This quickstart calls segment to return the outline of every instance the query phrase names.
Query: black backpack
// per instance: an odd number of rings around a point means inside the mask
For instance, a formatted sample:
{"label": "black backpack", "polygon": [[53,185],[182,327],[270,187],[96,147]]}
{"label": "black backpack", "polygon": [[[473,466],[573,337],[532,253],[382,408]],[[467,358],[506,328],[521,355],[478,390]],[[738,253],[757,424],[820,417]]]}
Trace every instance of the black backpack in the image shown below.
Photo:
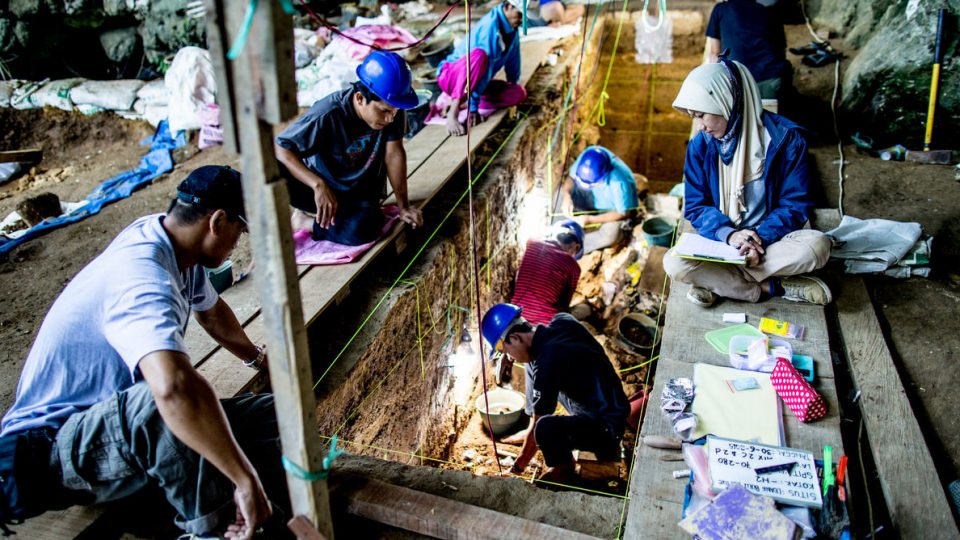
{"label": "black backpack", "polygon": [[59,471],[50,470],[50,453],[54,443],[55,431],[41,428],[0,437],[0,531],[6,536],[13,534],[7,526],[38,515],[46,511],[51,494],[59,492]]}

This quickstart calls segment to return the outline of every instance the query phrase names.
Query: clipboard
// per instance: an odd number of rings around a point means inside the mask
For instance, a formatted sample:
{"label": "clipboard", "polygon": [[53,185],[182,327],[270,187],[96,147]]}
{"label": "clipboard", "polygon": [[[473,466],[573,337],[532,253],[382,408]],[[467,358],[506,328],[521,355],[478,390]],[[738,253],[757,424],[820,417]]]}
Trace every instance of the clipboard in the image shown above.
{"label": "clipboard", "polygon": [[677,257],[696,260],[729,264],[746,265],[746,258],[735,248],[722,242],[708,239],[698,234],[685,232],[681,236],[679,240],[673,249],[673,255]]}

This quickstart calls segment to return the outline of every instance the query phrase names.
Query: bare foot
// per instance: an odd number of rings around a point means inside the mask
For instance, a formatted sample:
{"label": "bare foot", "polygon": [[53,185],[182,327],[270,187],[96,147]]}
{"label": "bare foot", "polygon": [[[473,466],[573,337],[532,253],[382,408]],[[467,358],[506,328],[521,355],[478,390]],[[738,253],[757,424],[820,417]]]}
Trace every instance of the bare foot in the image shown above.
{"label": "bare foot", "polygon": [[291,215],[291,224],[293,232],[304,230],[312,231],[315,220],[313,217],[298,209],[293,209]]}
{"label": "bare foot", "polygon": [[517,445],[521,445],[525,440],[528,434],[528,430],[526,429],[515,434],[505,438],[501,439],[501,442],[505,444]]}

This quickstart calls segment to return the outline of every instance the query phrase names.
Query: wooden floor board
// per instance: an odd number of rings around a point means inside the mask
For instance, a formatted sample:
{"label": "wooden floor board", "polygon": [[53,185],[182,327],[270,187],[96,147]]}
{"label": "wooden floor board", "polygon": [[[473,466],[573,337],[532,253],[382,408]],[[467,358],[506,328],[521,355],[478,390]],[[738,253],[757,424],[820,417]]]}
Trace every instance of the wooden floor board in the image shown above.
{"label": "wooden floor board", "polygon": [[871,300],[862,279],[858,277],[845,277],[836,293],[838,316],[847,358],[854,383],[861,393],[860,408],[884,495],[893,524],[901,538],[959,538],[960,534],[929,451],[892,357],[886,343]]}
{"label": "wooden floor board", "polygon": [[[659,397],[666,382],[673,377],[693,377],[693,364],[700,362],[729,367],[729,357],[714,350],[704,337],[706,332],[728,326],[721,321],[723,312],[742,312],[747,314],[747,322],[756,326],[763,315],[805,325],[806,331],[804,340],[788,340],[797,353],[814,356],[818,376],[815,386],[828,402],[828,417],[806,424],[800,423],[787,406],[783,407],[784,434],[787,446],[804,449],[820,455],[825,444],[834,446],[834,455],[839,456],[843,449],[839,426],[839,412],[828,339],[824,307],[776,300],[755,304],[724,300],[709,310],[696,306],[686,299],[688,285],[672,281],[667,302],[665,325],[650,408],[641,430],[641,435],[674,436],[670,423],[658,409]],[[649,538],[690,538],[676,525],[680,518],[686,480],[674,480],[672,471],[687,468],[683,462],[666,462],[659,459],[666,451],[637,444],[631,476],[624,539]],[[649,534],[654,530],[659,532],[653,536]]]}

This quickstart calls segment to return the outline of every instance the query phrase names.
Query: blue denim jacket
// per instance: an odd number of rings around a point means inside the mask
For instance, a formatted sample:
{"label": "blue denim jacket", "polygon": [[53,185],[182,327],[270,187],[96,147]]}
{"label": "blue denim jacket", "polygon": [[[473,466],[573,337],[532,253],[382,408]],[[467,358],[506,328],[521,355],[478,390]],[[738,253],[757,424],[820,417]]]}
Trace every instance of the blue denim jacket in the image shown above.
{"label": "blue denim jacket", "polygon": [[[814,203],[810,190],[811,165],[801,127],[783,116],[763,111],[762,120],[772,139],[768,147],[763,177],[767,202],[767,212],[755,229],[765,245],[776,242],[789,233],[802,228]],[[719,179],[717,146],[712,137],[700,132],[688,144],[684,169],[685,181],[685,216],[702,236],[724,242],[736,228],[735,224],[719,210]]]}

